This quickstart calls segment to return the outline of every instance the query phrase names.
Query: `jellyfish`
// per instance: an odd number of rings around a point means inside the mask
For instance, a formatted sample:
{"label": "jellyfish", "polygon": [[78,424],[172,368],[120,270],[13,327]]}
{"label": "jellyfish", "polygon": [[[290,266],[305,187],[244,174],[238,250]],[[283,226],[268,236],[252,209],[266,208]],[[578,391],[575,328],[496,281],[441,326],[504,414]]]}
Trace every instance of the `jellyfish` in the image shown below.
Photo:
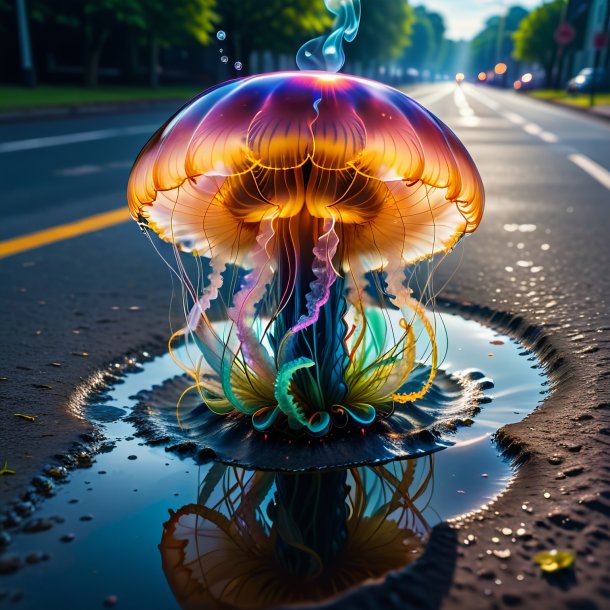
{"label": "jellyfish", "polygon": [[[365,427],[422,397],[430,389],[439,364],[433,326],[411,283],[418,264],[449,252],[466,235],[475,231],[481,220],[485,198],[479,172],[465,148],[446,125],[406,94],[379,83],[348,75],[305,71],[265,74],[223,83],[194,98],[153,135],[135,162],[128,184],[128,202],[133,219],[173,246],[187,309],[184,327],[172,335],[170,348],[181,340],[195,346],[196,354],[181,364],[192,380],[191,388],[214,414],[248,417],[256,431],[274,430],[320,436],[349,427]],[[422,356],[417,351],[416,323],[428,338],[429,373],[417,389],[404,390]],[[191,253],[199,264],[197,278],[189,277],[179,253]]]}
{"label": "jellyfish", "polygon": [[163,570],[173,593],[182,608],[269,608],[323,600],[410,564],[420,556],[430,529],[424,515],[433,482],[433,455],[415,460],[405,460],[386,465],[294,474],[246,470],[217,463],[213,465],[202,482],[196,504],[189,504],[170,514],[159,546]]}

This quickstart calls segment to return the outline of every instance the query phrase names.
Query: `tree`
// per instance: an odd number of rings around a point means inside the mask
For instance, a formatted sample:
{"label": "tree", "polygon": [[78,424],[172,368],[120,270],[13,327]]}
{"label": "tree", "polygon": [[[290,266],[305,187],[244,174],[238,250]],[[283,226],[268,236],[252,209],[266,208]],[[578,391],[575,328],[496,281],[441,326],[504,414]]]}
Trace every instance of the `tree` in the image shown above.
{"label": "tree", "polygon": [[161,47],[179,43],[185,35],[190,36],[203,45],[210,43],[215,24],[220,19],[215,12],[216,0],[173,0],[170,5],[171,11],[168,19],[168,3],[162,0],[140,0],[139,10],[141,18],[137,24],[140,29],[140,34],[148,44],[150,52],[149,57],[149,80],[152,87],[159,87],[159,52]]}
{"label": "tree", "polygon": [[346,47],[346,55],[350,61],[360,61],[364,63],[389,61],[399,58],[405,49],[411,42],[411,33],[414,20],[413,8],[404,0],[362,0],[361,4],[362,12],[359,31],[355,40]]}
{"label": "tree", "polygon": [[[88,86],[97,85],[100,60],[109,36],[118,28],[125,27],[138,38],[146,37],[149,41],[151,49],[151,65],[155,65],[151,73],[157,73],[158,51],[160,45],[173,43],[185,36],[192,36],[204,43],[208,41],[213,28],[215,0],[175,0],[165,5],[159,0],[81,0],[75,3],[71,0],[39,0],[32,6],[32,19],[48,24],[75,28],[82,32],[84,45],[83,60],[83,70],[84,84]],[[157,76],[150,78],[155,85]]]}
{"label": "tree", "polygon": [[552,0],[535,9],[525,18],[521,22],[513,36],[515,45],[513,55],[515,59],[539,64],[544,68],[546,77],[546,85],[551,86],[553,67],[557,58],[558,46],[554,39],[555,31],[562,21],[567,4],[566,0]]}
{"label": "tree", "polygon": [[252,51],[271,51],[277,53],[296,53],[301,44],[308,39],[321,34],[332,25],[332,16],[326,9],[323,0],[264,0],[221,0],[218,4],[219,22],[218,27],[226,31],[226,38],[222,47],[227,49],[232,59],[242,61],[245,65]]}
{"label": "tree", "polygon": [[39,0],[32,5],[32,19],[47,24],[77,28],[82,32],[84,45],[83,54],[83,77],[85,85],[92,86],[97,84],[100,59],[105,45],[112,31],[120,24],[135,27],[143,27],[143,23],[140,11],[140,0],[85,0],[75,3],[70,0]]}
{"label": "tree", "polygon": [[470,68],[474,73],[491,69],[498,61],[508,62],[512,55],[514,46],[513,35],[522,21],[528,14],[527,10],[519,6],[514,6],[509,8],[505,15],[496,15],[488,18],[483,29],[472,40],[470,44]]}
{"label": "tree", "polygon": [[445,28],[444,20],[440,14],[428,11],[424,6],[416,6],[413,11],[414,15],[410,45],[404,52],[402,62],[407,67],[420,70],[428,69],[436,72],[439,67],[444,40]]}

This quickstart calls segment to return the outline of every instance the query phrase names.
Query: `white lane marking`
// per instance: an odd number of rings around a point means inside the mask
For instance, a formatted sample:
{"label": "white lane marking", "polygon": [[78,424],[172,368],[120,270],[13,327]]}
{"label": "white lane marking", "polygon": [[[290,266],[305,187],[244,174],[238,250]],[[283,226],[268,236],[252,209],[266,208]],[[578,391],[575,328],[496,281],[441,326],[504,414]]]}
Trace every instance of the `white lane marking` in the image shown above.
{"label": "white lane marking", "polygon": [[543,131],[542,127],[536,124],[532,123],[528,123],[523,126],[524,131],[532,135],[539,136]]}
{"label": "white lane marking", "polygon": [[570,160],[596,180],[607,189],[610,190],[610,172],[585,155],[578,153],[574,153],[567,156]]}
{"label": "white lane marking", "polygon": [[538,137],[547,143],[558,143],[558,137],[554,134],[550,132],[544,131],[542,127],[532,122],[524,122],[527,120],[519,115],[509,112],[504,113],[504,115],[510,121],[517,124],[521,124],[525,132],[531,135]]}
{"label": "white lane marking", "polygon": [[461,117],[461,121],[465,126],[474,127],[479,125],[480,121],[479,117],[476,116],[474,111],[470,105],[461,87],[455,87],[453,97],[459,113]]}
{"label": "white lane marking", "polygon": [[83,165],[63,169],[55,171],[55,174],[60,176],[75,177],[97,173],[103,171],[102,166],[98,165]]}
{"label": "white lane marking", "polygon": [[511,112],[507,112],[503,113],[504,117],[513,123],[518,124],[520,125],[525,123],[526,119],[523,117],[515,113]]}
{"label": "white lane marking", "polygon": [[[544,142],[551,143],[557,143],[559,140],[557,136],[551,132],[545,131],[539,126],[533,123],[529,122],[521,115],[508,111],[501,113],[505,118],[516,125],[522,125],[524,130],[529,134],[540,137]],[[479,101],[493,110],[499,110],[502,106],[495,101],[469,88],[468,91]]]}
{"label": "white lane marking", "polygon": [[134,163],[130,161],[116,161],[100,165],[83,165],[64,168],[54,171],[55,175],[66,177],[75,177],[102,172],[107,170],[122,169],[130,169]]}
{"label": "white lane marking", "polygon": [[548,143],[554,143],[558,142],[558,137],[554,134],[550,132],[543,131],[540,135],[539,137],[544,141]]}
{"label": "white lane marking", "polygon": [[160,126],[156,125],[143,125],[137,126],[125,127],[83,132],[36,138],[0,143],[0,153],[7,153],[65,145],[98,140],[112,138],[143,134],[152,134]]}

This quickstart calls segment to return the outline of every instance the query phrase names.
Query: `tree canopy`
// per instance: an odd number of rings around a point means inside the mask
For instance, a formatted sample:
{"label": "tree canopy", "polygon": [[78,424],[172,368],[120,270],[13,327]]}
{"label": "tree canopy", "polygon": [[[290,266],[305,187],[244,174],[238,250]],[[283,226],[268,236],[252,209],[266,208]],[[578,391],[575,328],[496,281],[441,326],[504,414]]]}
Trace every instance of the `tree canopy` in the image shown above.
{"label": "tree canopy", "polygon": [[524,17],[514,35],[514,48],[513,57],[518,60],[539,63],[545,70],[547,78],[550,82],[553,67],[557,58],[558,46],[554,39],[555,31],[562,21],[567,4],[567,0],[552,0],[533,10],[525,19]]}
{"label": "tree canopy", "polygon": [[81,0],[75,3],[71,0],[34,0],[31,5],[31,19],[50,26],[71,27],[82,32],[84,44],[83,55],[85,84],[96,85],[99,62],[106,43],[112,33],[119,27],[125,28],[137,39],[156,44],[172,44],[186,37],[193,37],[201,43],[207,43],[214,28],[216,0],[172,0],[170,7],[160,0]]}
{"label": "tree canopy", "polygon": [[359,31],[356,39],[345,47],[347,59],[351,61],[359,61],[365,64],[372,62],[383,62],[399,58],[404,50],[411,43],[411,32],[414,21],[414,15],[413,8],[404,0],[362,0],[361,5],[362,14]]}
{"label": "tree canopy", "polygon": [[440,68],[442,61],[444,42],[445,26],[443,18],[440,14],[430,11],[423,6],[416,6],[414,10],[411,44],[403,53],[402,63],[406,66],[422,70],[428,69],[432,71],[436,71]]}
{"label": "tree canopy", "polygon": [[244,61],[252,51],[274,51],[278,53],[296,53],[301,44],[310,38],[320,35],[332,25],[332,16],[326,9],[323,0],[292,0],[288,2],[281,0],[220,0],[216,6],[220,18],[218,27],[224,30],[227,34],[225,45],[229,50],[233,59]]}
{"label": "tree canopy", "polygon": [[513,53],[513,33],[518,29],[521,22],[528,14],[527,10],[519,6],[511,6],[505,15],[496,15],[488,18],[483,29],[473,38],[470,44],[470,69],[475,72],[484,71],[492,68],[497,62],[509,60]]}

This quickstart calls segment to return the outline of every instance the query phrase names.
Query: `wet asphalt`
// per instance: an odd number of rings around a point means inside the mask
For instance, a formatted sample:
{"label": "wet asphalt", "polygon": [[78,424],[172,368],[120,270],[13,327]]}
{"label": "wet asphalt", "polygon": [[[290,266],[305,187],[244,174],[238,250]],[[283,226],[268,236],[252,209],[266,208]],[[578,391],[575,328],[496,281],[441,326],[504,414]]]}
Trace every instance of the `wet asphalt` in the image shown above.
{"label": "wet asphalt", "polygon": [[[598,292],[607,296],[610,216],[610,185],[604,185],[570,159],[570,155],[582,155],[610,171],[610,123],[504,91],[466,85],[441,84],[416,88],[412,94],[453,128],[468,148],[480,168],[487,190],[487,207],[483,225],[441,267],[438,286],[459,267],[449,289],[459,299],[516,313],[537,302],[530,321],[552,323],[554,309],[548,303],[566,297],[560,294],[545,299],[544,287],[553,283],[561,291],[569,277],[572,281],[589,276],[607,289]],[[0,478],[0,500],[6,500],[24,485],[42,464],[86,428],[66,407],[75,387],[102,366],[149,347],[158,350],[169,334],[170,300],[174,288],[169,273],[135,224],[128,222],[0,260],[0,340],[0,456],[17,474]],[[125,187],[132,162],[151,132],[175,110],[174,104],[150,111],[48,120],[20,121],[0,124],[0,172],[2,179],[0,241],[125,206]],[[65,135],[84,134],[83,141],[65,143]],[[37,416],[34,423],[13,416],[15,412]]]}

